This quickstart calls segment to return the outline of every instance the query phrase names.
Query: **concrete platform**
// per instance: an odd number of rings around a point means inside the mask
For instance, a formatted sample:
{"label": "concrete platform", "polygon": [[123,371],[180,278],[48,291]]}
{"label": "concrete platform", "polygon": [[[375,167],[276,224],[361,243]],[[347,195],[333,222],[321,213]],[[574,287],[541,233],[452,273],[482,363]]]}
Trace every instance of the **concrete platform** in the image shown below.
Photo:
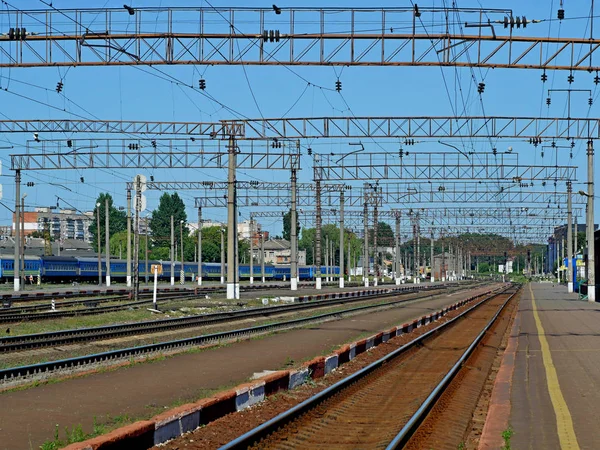
{"label": "concrete platform", "polygon": [[533,283],[524,287],[519,309],[495,384],[490,410],[479,448],[501,448],[503,441],[500,434],[510,426],[514,431],[511,441],[511,449],[600,449],[598,432],[600,413],[600,304],[579,300],[577,294],[569,294],[566,287],[549,283]]}

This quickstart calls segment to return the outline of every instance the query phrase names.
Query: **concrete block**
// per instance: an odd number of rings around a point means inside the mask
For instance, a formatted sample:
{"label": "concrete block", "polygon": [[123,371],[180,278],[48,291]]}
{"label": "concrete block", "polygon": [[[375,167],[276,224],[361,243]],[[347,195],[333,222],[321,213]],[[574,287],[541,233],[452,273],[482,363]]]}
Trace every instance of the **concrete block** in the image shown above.
{"label": "concrete block", "polygon": [[309,376],[309,372],[308,368],[304,368],[300,370],[290,372],[289,377],[289,384],[288,389],[293,389],[305,383]]}
{"label": "concrete block", "polygon": [[351,360],[355,358],[357,353],[356,352],[356,346],[353,342],[353,344],[350,344],[349,355],[349,360]]}
{"label": "concrete block", "polygon": [[264,400],[265,398],[265,381],[259,383],[252,386],[249,391],[249,405],[247,406],[252,406]]}
{"label": "concrete block", "polygon": [[365,344],[365,351],[367,351],[375,346],[375,338],[373,337],[369,337],[371,338],[367,338]]}
{"label": "concrete block", "polygon": [[189,431],[196,429],[200,424],[200,414],[201,406],[194,404],[188,404],[165,412],[151,419],[155,422],[154,441],[155,445],[162,443],[179,436]]}
{"label": "concrete block", "polygon": [[344,364],[350,360],[350,345],[346,344],[340,348],[334,351],[334,352],[338,357],[338,366]]}
{"label": "concrete block", "polygon": [[338,367],[338,355],[331,355],[333,356],[326,357],[324,367],[324,373],[327,374],[334,370],[334,369]]}
{"label": "concrete block", "polygon": [[[390,338],[391,334],[391,332],[384,332],[382,336],[382,343],[383,343],[387,342]],[[395,329],[393,332],[395,333]]]}
{"label": "concrete block", "polygon": [[235,388],[218,394],[206,399],[203,399],[195,403],[201,405],[201,412],[200,421],[202,425],[209,423],[228,414],[236,411],[236,400],[237,394]]}

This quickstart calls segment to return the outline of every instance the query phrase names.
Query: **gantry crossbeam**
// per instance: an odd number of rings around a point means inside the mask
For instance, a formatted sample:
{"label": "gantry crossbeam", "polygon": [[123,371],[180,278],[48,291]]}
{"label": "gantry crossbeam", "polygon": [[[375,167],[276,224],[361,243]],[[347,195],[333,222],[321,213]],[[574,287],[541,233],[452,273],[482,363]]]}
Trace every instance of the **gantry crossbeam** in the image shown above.
{"label": "gantry crossbeam", "polygon": [[119,133],[153,135],[175,135],[191,137],[218,138],[233,137],[246,140],[335,138],[344,139],[379,138],[451,139],[456,138],[498,138],[521,139],[540,138],[544,141],[551,142],[563,139],[600,139],[600,120],[595,118],[509,117],[502,116],[494,117],[472,116],[463,117],[439,116],[410,117],[406,116],[370,117],[356,117],[279,118],[223,121],[218,123],[189,122],[65,120],[0,120],[0,133],[38,132],[67,133],[96,133],[115,134]]}
{"label": "gantry crossbeam", "polygon": [[[27,28],[26,40],[9,40],[7,28],[0,38],[0,67],[86,66],[204,64],[208,65],[369,66],[441,66],[562,70],[598,70],[600,40],[577,37],[531,37],[527,30],[504,28],[499,24],[505,15],[512,17],[512,11],[450,8],[445,10],[421,7],[419,17],[410,8],[282,8],[279,15],[271,8],[136,8],[132,17],[126,9],[77,9],[20,11],[8,8],[2,11],[0,23]],[[484,25],[478,28],[468,28],[467,23]]]}

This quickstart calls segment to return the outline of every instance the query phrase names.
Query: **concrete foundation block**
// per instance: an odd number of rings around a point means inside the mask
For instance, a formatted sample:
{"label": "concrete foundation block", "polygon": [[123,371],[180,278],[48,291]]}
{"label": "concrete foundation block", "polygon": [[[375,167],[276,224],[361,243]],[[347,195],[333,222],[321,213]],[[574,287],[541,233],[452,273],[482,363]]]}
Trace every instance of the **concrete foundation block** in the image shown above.
{"label": "concrete foundation block", "polygon": [[333,355],[325,358],[325,364],[324,368],[325,374],[327,374],[331,372],[338,367],[338,355]]}
{"label": "concrete foundation block", "polygon": [[351,360],[355,358],[356,356],[356,348],[355,344],[351,344],[350,346],[349,353],[349,360]]}
{"label": "concrete foundation block", "polygon": [[305,383],[309,376],[309,372],[308,368],[305,368],[294,372],[290,372],[289,379],[289,384],[288,389],[293,389]]}

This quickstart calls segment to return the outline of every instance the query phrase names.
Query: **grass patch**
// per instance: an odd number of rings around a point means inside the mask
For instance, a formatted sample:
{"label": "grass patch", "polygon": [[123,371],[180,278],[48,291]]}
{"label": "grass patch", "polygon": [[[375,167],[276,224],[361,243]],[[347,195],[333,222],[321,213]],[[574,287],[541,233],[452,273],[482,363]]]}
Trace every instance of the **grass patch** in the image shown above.
{"label": "grass patch", "polygon": [[88,439],[104,434],[106,431],[105,425],[98,423],[94,417],[93,427],[91,433],[85,433],[81,424],[77,424],[70,429],[67,427],[64,428],[64,439],[60,435],[59,425],[56,423],[53,439],[45,441],[40,447],[41,450],[57,450],[73,443],[82,442]]}
{"label": "grass patch", "polygon": [[502,432],[502,438],[504,442],[503,447],[502,445],[502,450],[511,450],[511,439],[514,434],[514,431],[510,425],[507,429]]}

